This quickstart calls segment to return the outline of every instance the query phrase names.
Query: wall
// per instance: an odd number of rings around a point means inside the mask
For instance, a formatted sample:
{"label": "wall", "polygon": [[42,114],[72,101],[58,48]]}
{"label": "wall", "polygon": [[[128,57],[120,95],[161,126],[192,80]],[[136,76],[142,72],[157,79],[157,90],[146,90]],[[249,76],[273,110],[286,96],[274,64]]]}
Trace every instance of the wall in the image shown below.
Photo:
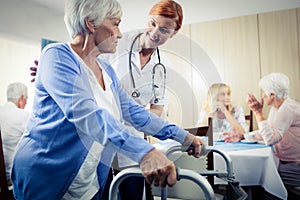
{"label": "wall", "polygon": [[[202,23],[198,23],[187,25],[180,33],[191,38],[189,47],[185,47],[191,56],[192,63],[195,57],[200,56],[204,53],[199,53],[199,47],[202,47],[212,61],[221,78],[221,80],[231,86],[232,90],[232,99],[234,104],[241,105],[246,113],[250,112],[246,102],[246,97],[247,93],[252,93],[258,97],[261,96],[258,84],[261,77],[272,72],[283,72],[289,76],[291,84],[290,86],[291,90],[290,97],[300,101],[300,93],[297,91],[300,85],[299,46],[299,29],[300,8],[266,13],[252,15]],[[191,79],[191,74],[198,74],[193,71],[194,67],[190,64],[187,64],[183,67],[180,63],[182,70],[181,75],[188,80],[192,80],[191,90],[194,94],[186,97],[182,102],[193,106],[189,109],[175,113],[169,114],[168,119],[185,127],[193,126],[198,117],[209,84],[203,85],[203,77],[199,76],[195,76]],[[170,102],[169,110],[176,110],[176,108],[182,106],[176,102]],[[176,65],[178,59],[174,57],[173,61]],[[193,99],[192,96],[197,96],[196,104]],[[205,70],[202,63],[201,70]],[[215,77],[215,82],[220,79]],[[181,115],[182,121],[177,115]],[[217,74],[213,70],[212,74]],[[265,112],[269,112],[266,107]]]}
{"label": "wall", "polygon": [[35,43],[40,41],[40,38],[46,38],[54,40],[69,40],[69,37],[63,21],[63,13],[41,6],[38,4],[34,4],[29,1],[15,0],[1,0],[0,5],[0,32],[4,34],[13,35],[16,37],[22,38],[22,40],[28,40]]}
{"label": "wall", "polygon": [[16,38],[10,37],[4,35],[0,35],[0,55],[1,61],[0,72],[1,76],[0,83],[0,106],[6,102],[6,89],[9,83],[14,82],[22,82],[27,86],[28,90],[28,95],[27,106],[24,108],[28,111],[31,111],[33,97],[34,87],[33,83],[30,83],[31,79],[29,67],[34,65],[33,61],[39,58],[40,52],[40,44],[36,44],[31,42],[20,40]]}
{"label": "wall", "polygon": [[[291,97],[300,101],[300,94],[297,90],[300,83],[299,78],[300,74],[299,70],[300,20],[300,8],[233,18],[185,25],[176,36],[161,48],[170,58],[174,64],[173,68],[168,70],[168,92],[169,104],[166,114],[166,119],[185,127],[190,127],[195,125],[209,85],[213,82],[226,82],[232,87],[232,98],[234,103],[243,106],[245,113],[250,112],[245,101],[248,91],[260,97],[260,92],[257,86],[259,79],[264,75],[274,71],[285,72],[291,78]],[[32,16],[45,23],[47,17],[53,17],[59,27],[63,27],[61,16],[51,13],[43,8],[25,6],[22,11],[23,0],[14,5],[4,2],[7,9],[2,9],[6,14],[1,11],[2,20],[8,15],[8,11],[20,19],[4,23],[0,26],[0,52],[1,58],[0,103],[5,102],[5,91],[8,83],[14,81],[21,81],[27,84],[32,94],[33,86],[31,82],[28,67],[32,65],[34,59],[38,59],[40,51],[40,38],[33,37],[32,31],[38,31],[53,34],[43,36],[52,39],[67,37],[65,31],[55,34],[54,30],[49,31],[44,23],[37,27],[30,23]],[[22,40],[16,36],[12,36],[9,32],[13,26],[19,27],[19,33],[26,32]],[[29,12],[32,9],[39,9],[44,14],[40,16]],[[27,109],[31,109],[30,100]],[[22,12],[23,18],[18,13]]]}
{"label": "wall", "polygon": [[0,57],[1,61],[0,72],[1,76],[0,83],[0,104],[6,103],[6,88],[9,83],[17,81],[23,82],[28,88],[29,97],[27,102],[26,110],[31,111],[34,86],[30,81],[31,80],[29,67],[33,65],[33,61],[39,58],[41,46],[41,38],[44,38],[56,40],[68,40],[69,38],[63,20],[63,14],[29,2],[20,0],[2,0],[0,3]]}

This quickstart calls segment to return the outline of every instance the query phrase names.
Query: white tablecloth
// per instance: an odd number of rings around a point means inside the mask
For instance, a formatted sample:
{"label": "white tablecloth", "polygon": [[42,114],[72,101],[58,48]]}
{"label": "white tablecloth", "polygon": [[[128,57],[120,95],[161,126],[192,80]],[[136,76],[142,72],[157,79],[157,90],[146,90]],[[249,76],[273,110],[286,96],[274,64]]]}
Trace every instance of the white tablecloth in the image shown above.
{"label": "white tablecloth", "polygon": [[[216,148],[220,149],[224,151],[231,157],[233,164],[233,169],[234,175],[236,180],[239,181],[241,186],[251,186],[258,185],[262,186],[265,190],[274,195],[282,199],[287,199],[287,192],[279,175],[277,169],[278,164],[278,160],[272,151],[271,147],[259,148],[251,148],[251,144],[241,144],[244,146],[238,146],[231,143],[227,147],[225,143],[219,146],[217,143]],[[224,160],[217,154],[215,154],[214,159],[214,168],[217,169],[222,170],[226,169]],[[224,184],[225,182],[215,177],[215,184]],[[247,145],[248,145],[250,149],[247,149]]]}
{"label": "white tablecloth", "polygon": [[[225,152],[229,155],[232,160],[233,164],[233,170],[236,181],[239,181],[241,186],[254,186],[259,185],[263,187],[266,191],[282,199],[287,199],[287,192],[285,188],[277,170],[278,162],[278,158],[274,154],[271,148],[262,144],[255,144],[233,143],[216,142],[214,147],[221,150]],[[172,140],[167,140],[154,144],[155,147],[165,153],[170,147],[180,144]],[[215,153],[214,156],[214,168],[217,170],[224,170],[226,169],[224,160],[219,154]],[[226,182],[220,179],[215,178],[215,184],[226,184]]]}

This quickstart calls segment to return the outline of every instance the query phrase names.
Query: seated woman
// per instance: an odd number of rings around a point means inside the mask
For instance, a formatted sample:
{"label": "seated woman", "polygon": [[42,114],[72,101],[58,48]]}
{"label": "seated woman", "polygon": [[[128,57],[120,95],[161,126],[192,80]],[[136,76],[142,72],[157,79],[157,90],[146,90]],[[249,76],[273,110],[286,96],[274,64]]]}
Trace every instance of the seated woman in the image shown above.
{"label": "seated woman", "polygon": [[230,133],[234,132],[238,133],[242,135],[248,131],[248,126],[245,120],[245,116],[242,107],[238,106],[233,106],[231,100],[231,90],[229,86],[223,83],[216,83],[211,85],[209,89],[207,94],[206,101],[202,110],[198,121],[196,125],[206,125],[208,117],[213,117],[213,132],[215,133],[219,132],[226,133]]}
{"label": "seated woman", "polygon": [[[278,168],[279,173],[287,189],[293,187],[300,186],[300,104],[294,100],[289,98],[289,78],[285,75],[281,73],[272,73],[265,76],[260,80],[259,85],[263,93],[263,97],[259,102],[253,94],[248,94],[247,101],[250,108],[253,112],[256,118],[258,124],[259,130],[247,134],[245,137],[257,140],[263,140],[266,145],[273,145],[276,155],[280,161]],[[271,107],[267,120],[265,117],[263,111],[263,106],[264,102]],[[244,136],[239,135],[226,138],[226,141],[237,141]]]}

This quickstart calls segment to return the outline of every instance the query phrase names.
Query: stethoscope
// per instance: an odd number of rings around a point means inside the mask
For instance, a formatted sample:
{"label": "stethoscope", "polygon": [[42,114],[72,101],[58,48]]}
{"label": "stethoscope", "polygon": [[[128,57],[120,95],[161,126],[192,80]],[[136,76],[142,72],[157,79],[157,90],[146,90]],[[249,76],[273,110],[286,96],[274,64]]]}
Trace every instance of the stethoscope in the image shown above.
{"label": "stethoscope", "polygon": [[[163,98],[165,94],[166,76],[166,70],[165,66],[161,63],[159,51],[158,47],[157,49],[158,63],[154,65],[153,69],[152,70],[152,89],[154,96],[154,103],[158,103],[159,99],[161,99]],[[138,89],[136,88],[135,81],[133,75],[132,68],[131,57],[133,49],[133,47],[136,41],[142,34],[143,33],[141,33],[136,36],[131,45],[130,51],[129,54],[129,67],[131,80],[133,87],[133,91],[131,95],[132,97],[136,98],[140,97],[140,93]],[[157,94],[155,90],[159,89],[159,86],[155,84],[155,78],[156,70],[158,69],[161,68],[164,74],[163,82],[162,87],[163,85],[162,92],[162,96],[161,98],[157,96]]]}

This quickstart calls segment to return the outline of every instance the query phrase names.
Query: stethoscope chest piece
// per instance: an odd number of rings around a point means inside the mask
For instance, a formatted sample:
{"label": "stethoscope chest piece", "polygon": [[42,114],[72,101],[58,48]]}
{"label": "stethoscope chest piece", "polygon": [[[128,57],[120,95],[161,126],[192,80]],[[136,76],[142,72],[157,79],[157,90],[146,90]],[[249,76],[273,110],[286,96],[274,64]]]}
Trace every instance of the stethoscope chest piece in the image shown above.
{"label": "stethoscope chest piece", "polygon": [[135,88],[131,95],[132,97],[136,98],[140,97],[140,92],[136,89]]}

